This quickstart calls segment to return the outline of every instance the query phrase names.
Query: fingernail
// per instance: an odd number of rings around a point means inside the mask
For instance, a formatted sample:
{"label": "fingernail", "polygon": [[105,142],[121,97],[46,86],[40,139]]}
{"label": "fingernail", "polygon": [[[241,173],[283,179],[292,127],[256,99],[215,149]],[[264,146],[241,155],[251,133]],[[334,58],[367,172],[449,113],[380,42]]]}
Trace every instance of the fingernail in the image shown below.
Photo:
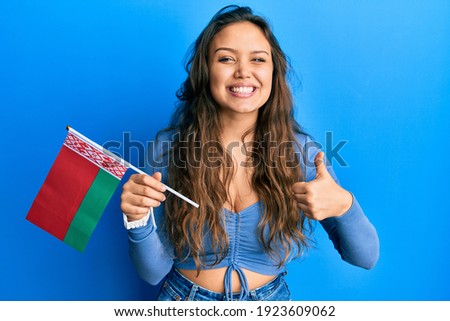
{"label": "fingernail", "polygon": [[163,184],[160,189],[161,192],[165,192],[166,190],[166,188]]}

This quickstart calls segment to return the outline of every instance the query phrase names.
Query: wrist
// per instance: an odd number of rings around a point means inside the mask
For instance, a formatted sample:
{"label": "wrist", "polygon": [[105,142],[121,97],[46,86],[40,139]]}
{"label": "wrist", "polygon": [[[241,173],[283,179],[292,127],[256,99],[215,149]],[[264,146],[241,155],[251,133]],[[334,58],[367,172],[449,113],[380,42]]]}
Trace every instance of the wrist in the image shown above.
{"label": "wrist", "polygon": [[343,215],[348,212],[348,211],[351,207],[353,203],[353,195],[348,191],[344,189],[342,189],[342,196],[339,198],[342,200],[340,208],[337,215],[335,216],[339,217]]}
{"label": "wrist", "polygon": [[145,226],[147,225],[150,215],[151,211],[152,213],[152,207],[147,214],[143,217],[141,219],[129,221],[127,216],[124,212],[123,215],[123,219],[124,225],[127,230]]}

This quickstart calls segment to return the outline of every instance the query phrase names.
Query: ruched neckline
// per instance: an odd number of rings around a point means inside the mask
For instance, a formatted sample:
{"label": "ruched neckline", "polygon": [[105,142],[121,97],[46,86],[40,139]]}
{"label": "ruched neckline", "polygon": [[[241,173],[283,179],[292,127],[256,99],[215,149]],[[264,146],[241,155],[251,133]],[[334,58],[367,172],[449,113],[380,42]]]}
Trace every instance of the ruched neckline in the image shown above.
{"label": "ruched neckline", "polygon": [[245,213],[249,211],[254,207],[258,205],[260,205],[261,201],[258,201],[254,203],[241,210],[242,211],[235,212],[225,207],[223,207],[224,211],[230,214],[234,214],[237,215]]}

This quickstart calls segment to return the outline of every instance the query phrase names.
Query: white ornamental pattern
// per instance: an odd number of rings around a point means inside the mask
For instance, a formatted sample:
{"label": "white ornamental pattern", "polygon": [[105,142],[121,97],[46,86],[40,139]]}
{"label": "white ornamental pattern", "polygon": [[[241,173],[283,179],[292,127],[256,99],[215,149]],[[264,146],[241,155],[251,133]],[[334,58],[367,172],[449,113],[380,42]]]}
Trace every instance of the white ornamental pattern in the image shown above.
{"label": "white ornamental pattern", "polygon": [[68,147],[79,154],[98,166],[113,175],[120,179],[122,178],[128,168],[126,167],[113,158],[107,155],[90,144],[80,139],[80,138],[69,132],[64,143]]}

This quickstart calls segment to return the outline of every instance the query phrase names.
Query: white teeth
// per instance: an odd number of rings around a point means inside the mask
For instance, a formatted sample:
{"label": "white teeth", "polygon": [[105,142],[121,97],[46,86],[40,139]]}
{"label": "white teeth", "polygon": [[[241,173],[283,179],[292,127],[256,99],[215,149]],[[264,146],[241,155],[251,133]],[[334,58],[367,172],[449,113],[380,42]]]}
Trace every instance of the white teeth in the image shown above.
{"label": "white teeth", "polygon": [[254,87],[231,87],[231,91],[236,93],[243,94],[248,94],[254,91]]}

